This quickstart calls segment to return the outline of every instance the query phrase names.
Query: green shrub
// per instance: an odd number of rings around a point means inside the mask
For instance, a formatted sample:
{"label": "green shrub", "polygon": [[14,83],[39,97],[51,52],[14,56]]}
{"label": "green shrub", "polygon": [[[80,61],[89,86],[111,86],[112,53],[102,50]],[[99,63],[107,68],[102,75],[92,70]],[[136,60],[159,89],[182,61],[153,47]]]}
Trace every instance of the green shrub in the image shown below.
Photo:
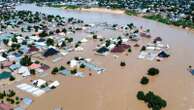
{"label": "green shrub", "polygon": [[35,75],[36,73],[35,69],[31,69],[30,72],[31,75]]}
{"label": "green shrub", "polygon": [[142,91],[138,91],[137,96],[136,96],[138,100],[144,100],[145,98],[144,92]]}
{"label": "green shrub", "polygon": [[144,92],[140,91],[137,93],[137,99],[144,101],[146,103],[147,103],[148,108],[152,108],[152,110],[161,110],[161,109],[166,107],[167,106],[167,102],[159,96],[154,94],[154,93],[149,91],[147,94],[144,94]]}
{"label": "green shrub", "polygon": [[128,52],[131,53],[132,51],[131,47],[130,49],[129,47]]}
{"label": "green shrub", "polygon": [[153,76],[154,76],[159,74],[159,69],[153,67],[148,70],[148,75]]}
{"label": "green shrub", "polygon": [[77,73],[77,69],[73,69],[72,71],[71,69],[71,74],[76,74]]}
{"label": "green shrub", "polygon": [[140,82],[142,85],[145,85],[149,83],[149,79],[148,78],[144,76],[144,78],[143,76]]}
{"label": "green shrub", "polygon": [[125,62],[121,62],[120,65],[121,66],[123,67],[127,65],[126,64]]}
{"label": "green shrub", "polygon": [[85,66],[86,65],[82,64],[81,63],[80,68],[85,68]]}
{"label": "green shrub", "polygon": [[14,76],[10,76],[9,80],[12,81],[16,80],[15,79],[15,77]]}
{"label": "green shrub", "polygon": [[53,69],[51,73],[54,74],[55,74],[59,71],[57,67],[53,68]]}

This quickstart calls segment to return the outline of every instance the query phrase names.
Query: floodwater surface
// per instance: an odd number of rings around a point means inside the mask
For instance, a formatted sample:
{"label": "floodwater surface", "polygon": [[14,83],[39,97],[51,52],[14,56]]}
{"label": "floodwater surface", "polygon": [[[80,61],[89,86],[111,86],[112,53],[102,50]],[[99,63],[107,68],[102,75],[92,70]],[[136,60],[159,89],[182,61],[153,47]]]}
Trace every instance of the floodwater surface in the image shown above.
{"label": "floodwater surface", "polygon": [[[29,110],[52,110],[56,107],[62,107],[66,110],[148,110],[147,106],[143,102],[136,100],[136,95],[137,91],[141,90],[148,91],[153,91],[159,95],[163,98],[167,100],[168,104],[164,110],[188,110],[194,107],[194,77],[186,70],[189,65],[194,65],[194,33],[189,31],[177,28],[141,18],[137,17],[131,17],[126,15],[91,12],[69,11],[54,8],[46,7],[38,7],[34,5],[29,4],[25,4],[17,6],[16,10],[29,10],[34,12],[37,11],[48,14],[60,15],[66,17],[73,17],[78,18],[83,20],[87,23],[101,23],[106,22],[110,24],[126,24],[133,23],[138,27],[142,26],[151,30],[151,34],[155,37],[159,36],[163,38],[164,42],[170,44],[170,49],[171,57],[160,62],[152,61],[148,61],[137,59],[137,56],[140,50],[133,48],[132,53],[127,56],[123,54],[119,55],[119,59],[115,59],[110,55],[105,57],[99,56],[94,55],[93,49],[94,49],[96,45],[95,42],[91,41],[87,44],[84,43],[85,51],[81,53],[72,53],[56,64],[50,64],[56,66],[60,66],[60,64],[65,64],[67,60],[77,55],[85,57],[94,59],[94,62],[101,66],[105,67],[107,71],[103,74],[79,79],[80,78],[72,78],[64,77],[60,75],[55,76],[55,79],[59,80],[62,84],[57,89],[50,92],[42,96],[35,99],[34,103],[30,106]],[[156,67],[160,69],[160,75],[153,77],[148,77],[151,79],[149,84],[145,86],[140,85],[139,80],[140,82],[141,77],[146,75],[147,70],[151,67]],[[120,67],[120,61],[124,61],[126,62],[127,66],[124,68]],[[49,63],[47,59],[44,63]]]}

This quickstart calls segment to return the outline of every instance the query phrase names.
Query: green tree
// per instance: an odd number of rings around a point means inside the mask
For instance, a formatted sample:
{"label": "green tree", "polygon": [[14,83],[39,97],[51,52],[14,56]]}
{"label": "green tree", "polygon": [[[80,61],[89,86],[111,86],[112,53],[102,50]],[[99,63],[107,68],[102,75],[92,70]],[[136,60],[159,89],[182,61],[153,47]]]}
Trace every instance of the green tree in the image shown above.
{"label": "green tree", "polygon": [[54,45],[54,40],[50,38],[48,38],[46,42],[47,46],[53,45],[52,46]]}
{"label": "green tree", "polygon": [[10,76],[9,80],[12,81],[16,80],[15,79],[15,77],[14,76]]}
{"label": "green tree", "polygon": [[136,96],[138,100],[144,100],[145,99],[145,95],[143,91],[138,91],[137,96]]}
{"label": "green tree", "polygon": [[55,69],[54,67],[52,71],[51,74],[55,75],[59,70],[56,66]]}
{"label": "green tree", "polygon": [[125,65],[126,67],[126,63],[122,61],[120,64],[120,66],[124,67]]}
{"label": "green tree", "polygon": [[147,74],[151,76],[154,76],[159,74],[159,69],[153,67],[149,69]]}
{"label": "green tree", "polygon": [[31,75],[35,75],[36,73],[35,69],[31,69],[30,72]]}
{"label": "green tree", "polygon": [[149,83],[149,79],[148,78],[144,76],[144,78],[143,76],[140,82],[141,84],[145,85]]}
{"label": "green tree", "polygon": [[24,66],[30,66],[32,64],[31,57],[26,55],[20,60],[20,64]]}
{"label": "green tree", "polygon": [[77,73],[77,69],[73,69],[72,71],[71,69],[71,74],[76,74]]}
{"label": "green tree", "polygon": [[131,53],[132,51],[132,49],[130,48],[128,48],[128,52]]}

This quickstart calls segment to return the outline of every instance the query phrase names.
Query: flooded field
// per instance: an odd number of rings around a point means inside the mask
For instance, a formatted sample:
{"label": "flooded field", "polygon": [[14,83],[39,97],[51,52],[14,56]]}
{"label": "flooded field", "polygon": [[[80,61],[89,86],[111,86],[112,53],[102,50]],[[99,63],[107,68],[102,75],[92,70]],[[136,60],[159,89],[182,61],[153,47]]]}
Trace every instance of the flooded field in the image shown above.
{"label": "flooded field", "polygon": [[[194,77],[186,70],[189,65],[194,65],[194,33],[183,29],[176,28],[152,21],[136,17],[132,17],[125,15],[104,13],[72,11],[67,11],[60,9],[44,7],[38,7],[34,5],[25,4],[16,7],[17,10],[24,10],[37,11],[48,14],[60,15],[66,17],[73,17],[81,19],[88,23],[101,23],[106,22],[109,24],[122,24],[133,23],[137,26],[142,26],[151,30],[151,34],[155,37],[159,36],[163,38],[164,42],[168,43],[170,46],[171,57],[161,62],[141,60],[137,58],[140,48],[133,48],[132,53],[127,56],[124,54],[120,54],[118,59],[114,59],[112,55],[105,56],[100,56],[94,55],[93,49],[96,47],[96,42],[91,41],[84,45],[84,52],[75,52],[70,54],[55,64],[48,64],[59,66],[66,63],[69,59],[78,56],[88,57],[93,59],[95,63],[106,68],[106,72],[100,75],[95,75],[91,77],[81,78],[82,79],[77,78],[65,77],[59,74],[53,77],[61,82],[61,86],[54,91],[37,98],[33,97],[35,101],[29,108],[29,110],[52,110],[56,107],[62,107],[66,110],[136,110],[148,110],[146,104],[137,100],[136,95],[137,91],[142,90],[147,91],[151,90],[162,97],[167,100],[168,104],[164,110],[189,110],[194,107]],[[143,75],[145,75],[147,71],[150,67],[156,67],[160,69],[160,75],[152,78],[149,85],[145,86],[140,85],[139,81]],[[104,37],[118,36],[110,32],[105,32],[101,31]],[[127,65],[125,68],[120,67],[120,61],[125,61]],[[50,63],[46,58],[45,63]],[[46,78],[50,79],[51,75]],[[140,46],[143,42],[139,42]]]}

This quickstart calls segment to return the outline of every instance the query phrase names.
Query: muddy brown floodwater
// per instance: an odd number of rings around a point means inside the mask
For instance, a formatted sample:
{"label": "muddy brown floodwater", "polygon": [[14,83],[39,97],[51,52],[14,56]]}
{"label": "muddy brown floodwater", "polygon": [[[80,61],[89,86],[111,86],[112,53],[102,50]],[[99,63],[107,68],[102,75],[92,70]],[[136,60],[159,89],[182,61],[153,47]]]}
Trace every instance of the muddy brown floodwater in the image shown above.
{"label": "muddy brown floodwater", "polygon": [[[133,48],[132,53],[127,56],[124,54],[120,54],[118,59],[114,59],[111,54],[105,57],[94,55],[93,49],[95,48],[97,42],[91,41],[84,45],[86,51],[79,53],[80,52],[75,52],[66,56],[65,58],[56,64],[49,64],[58,66],[56,65],[66,64],[66,61],[75,56],[82,56],[88,58],[92,58],[95,63],[106,68],[106,72],[100,75],[94,75],[90,77],[82,78],[76,78],[66,77],[59,75],[53,77],[61,82],[61,84],[57,89],[37,98],[34,98],[34,102],[29,108],[29,110],[52,110],[56,107],[62,107],[66,110],[148,110],[146,104],[137,100],[136,95],[137,91],[142,90],[147,91],[151,90],[162,97],[167,100],[168,104],[164,110],[188,110],[194,107],[194,77],[185,70],[190,65],[194,65],[194,33],[182,29],[176,28],[152,21],[136,17],[131,17],[126,15],[122,15],[92,12],[68,11],[54,8],[42,7],[38,7],[34,5],[26,4],[22,4],[24,5],[17,6],[17,10],[23,10],[23,9],[42,12],[48,14],[58,14],[65,17],[73,17],[81,19],[89,23],[107,22],[111,24],[122,24],[133,23],[138,26],[142,26],[150,29],[153,36],[159,36],[163,38],[164,42],[168,43],[170,46],[171,57],[161,62],[141,60],[136,58],[139,52],[139,48]],[[146,74],[146,71],[151,67],[156,67],[160,69],[160,75],[152,78],[150,82],[147,86],[143,86],[139,84],[141,77]],[[120,67],[120,61],[126,61],[126,67]],[[49,63],[47,59],[45,62]],[[48,79],[52,77],[53,76],[49,76]]]}

